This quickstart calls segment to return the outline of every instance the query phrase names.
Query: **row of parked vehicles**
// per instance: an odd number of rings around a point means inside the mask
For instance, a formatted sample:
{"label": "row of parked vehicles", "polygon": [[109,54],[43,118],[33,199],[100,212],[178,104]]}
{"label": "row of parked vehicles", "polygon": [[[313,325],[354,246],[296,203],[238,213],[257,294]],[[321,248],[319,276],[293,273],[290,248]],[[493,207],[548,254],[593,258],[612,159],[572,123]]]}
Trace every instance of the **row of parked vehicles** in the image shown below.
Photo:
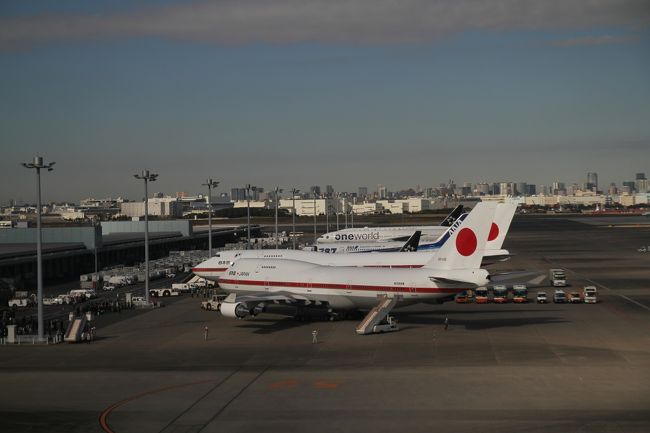
{"label": "row of parked vehicles", "polygon": [[[506,285],[497,285],[493,286],[491,291],[486,287],[480,287],[471,292],[465,292],[457,295],[455,299],[456,303],[469,303],[473,302],[478,304],[495,303],[525,303],[529,302],[528,290],[526,286],[521,284],[515,284],[510,291]],[[536,303],[548,303],[552,301],[554,303],[597,303],[597,290],[595,286],[585,286],[582,291],[574,291],[567,293],[561,289],[556,289],[551,299],[545,291],[537,291],[535,299]]]}

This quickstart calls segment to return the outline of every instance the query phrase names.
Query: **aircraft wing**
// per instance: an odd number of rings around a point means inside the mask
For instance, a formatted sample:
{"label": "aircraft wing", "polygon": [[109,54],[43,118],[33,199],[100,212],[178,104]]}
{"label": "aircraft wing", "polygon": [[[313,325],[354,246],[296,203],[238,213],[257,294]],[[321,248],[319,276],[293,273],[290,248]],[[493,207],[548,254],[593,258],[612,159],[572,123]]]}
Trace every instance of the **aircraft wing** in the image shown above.
{"label": "aircraft wing", "polygon": [[479,286],[478,285],[472,282],[462,280],[454,279],[439,277],[429,277],[433,282],[437,283],[441,283],[447,285],[459,285],[465,287],[471,287],[475,288]]}
{"label": "aircraft wing", "polygon": [[308,301],[308,299],[303,296],[288,292],[282,291],[270,293],[266,292],[261,292],[242,295],[237,295],[232,293],[223,301],[226,302],[256,303],[263,302],[284,302],[291,303]]}

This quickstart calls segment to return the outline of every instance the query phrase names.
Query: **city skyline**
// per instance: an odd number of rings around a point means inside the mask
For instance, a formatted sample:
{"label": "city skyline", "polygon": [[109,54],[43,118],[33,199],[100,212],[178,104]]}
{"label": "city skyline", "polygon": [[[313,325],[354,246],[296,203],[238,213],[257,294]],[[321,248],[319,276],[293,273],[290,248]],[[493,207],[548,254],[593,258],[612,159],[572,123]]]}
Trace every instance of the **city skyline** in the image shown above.
{"label": "city skyline", "polygon": [[650,6],[643,0],[556,1],[496,0],[490,2],[405,0],[401,2],[358,0],[338,1],[212,2],[164,0],[97,2],[78,1],[32,2],[6,0],[0,8],[0,138],[2,145],[0,203],[12,199],[30,201],[35,195],[33,177],[19,165],[37,154],[57,163],[54,171],[43,176],[43,199],[58,201],[115,195],[142,197],[141,186],[132,176],[146,168],[161,175],[150,190],[199,192],[206,176],[222,181],[219,192],[247,184],[306,189],[315,184],[353,192],[361,185],[373,190],[380,183],[395,191],[417,185],[435,186],[445,181],[521,181],[539,185],[556,181],[584,183],[587,172],[599,172],[599,184],[622,183],[638,172],[647,172],[650,148]]}
{"label": "city skyline", "polygon": [[[515,180],[486,180],[474,181],[450,179],[446,182],[441,182],[433,184],[416,184],[399,188],[393,188],[385,184],[378,184],[373,186],[359,185],[353,188],[345,190],[333,187],[333,193],[344,193],[359,196],[359,190],[366,190],[368,199],[381,198],[380,188],[391,195],[410,190],[420,190],[420,195],[426,196],[426,189],[438,190],[448,186],[450,180],[456,188],[461,188],[466,184],[470,184],[473,192],[481,185],[487,185],[491,188],[503,184],[514,185],[517,189],[519,184],[535,187],[535,193],[524,192],[517,190],[516,195],[540,195],[545,193],[552,196],[557,188],[563,194],[573,191],[574,186],[581,191],[587,191],[594,186],[588,181],[595,175],[597,181],[599,176],[597,172],[587,172],[582,182],[578,181],[572,182],[559,179],[539,184]],[[218,186],[213,189],[212,195],[214,203],[222,201],[225,196],[229,201],[245,200],[245,185],[241,185],[229,187],[221,181]],[[144,194],[139,197],[122,194],[115,192],[104,196],[89,196],[58,200],[44,198],[44,202],[61,203],[79,203],[83,200],[92,199],[100,200],[121,198],[127,201],[143,201]],[[179,194],[190,196],[207,196],[206,192],[201,190],[187,191],[173,190],[163,191],[150,186],[149,198],[162,197],[175,197]],[[254,185],[257,191],[251,190],[250,194],[251,200],[260,200],[273,192],[274,187],[263,184]],[[640,178],[648,182],[645,172],[635,172],[630,178],[614,183],[619,194],[621,193],[626,183],[635,184]],[[300,196],[310,196],[313,192],[313,188],[321,188],[318,197],[325,196],[329,193],[319,185],[312,185],[304,188],[297,188]],[[5,200],[0,199],[0,205],[7,205],[12,199],[17,205],[28,204],[33,204],[29,199],[25,200],[20,198],[11,197]],[[604,183],[598,181],[597,186],[598,192],[607,195],[612,182]],[[279,197],[289,197],[292,186],[287,186],[280,191]],[[238,196],[232,196],[236,192]]]}

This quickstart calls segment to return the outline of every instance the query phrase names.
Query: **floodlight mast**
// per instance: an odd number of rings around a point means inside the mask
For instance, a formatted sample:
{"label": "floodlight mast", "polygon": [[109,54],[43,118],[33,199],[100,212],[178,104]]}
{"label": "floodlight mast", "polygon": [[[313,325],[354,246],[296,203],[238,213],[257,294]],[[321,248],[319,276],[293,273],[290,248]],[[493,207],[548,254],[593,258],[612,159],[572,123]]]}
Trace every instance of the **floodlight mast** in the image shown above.
{"label": "floodlight mast", "polygon": [[274,193],[275,209],[275,248],[277,249],[279,248],[278,231],[278,211],[279,193],[283,193],[283,189],[280,188],[276,186],[274,190],[275,194]]}
{"label": "floodlight mast", "polygon": [[246,187],[247,209],[247,246],[246,250],[250,248],[251,234],[251,230],[250,225],[251,227],[250,206],[250,193],[251,189],[254,193],[257,189],[258,188],[247,183]]}
{"label": "floodlight mast", "polygon": [[144,170],[139,174],[134,174],[135,179],[144,180],[145,196],[145,265],[145,298],[147,305],[150,299],[149,293],[149,246],[148,223],[148,182],[156,181],[158,174],[152,173],[148,170]]}
{"label": "floodlight mast", "polygon": [[298,189],[294,188],[291,190],[293,203],[292,206],[292,236],[293,248],[295,251],[296,247],[296,233],[295,218],[296,214],[295,201],[295,196],[301,191]]}
{"label": "floodlight mast", "polygon": [[208,187],[208,198],[207,202],[208,208],[208,221],[209,225],[208,234],[208,249],[209,253],[208,257],[211,258],[212,256],[212,205],[211,194],[212,188],[217,188],[220,182],[216,181],[209,177],[203,185]]}
{"label": "floodlight mast", "polygon": [[42,259],[42,238],[41,215],[42,211],[41,198],[41,169],[45,169],[48,171],[53,171],[54,162],[46,164],[41,156],[35,156],[32,162],[28,163],[21,163],[26,168],[36,170],[37,178],[37,311],[38,333],[38,340],[43,342],[44,338],[43,303],[43,282]]}

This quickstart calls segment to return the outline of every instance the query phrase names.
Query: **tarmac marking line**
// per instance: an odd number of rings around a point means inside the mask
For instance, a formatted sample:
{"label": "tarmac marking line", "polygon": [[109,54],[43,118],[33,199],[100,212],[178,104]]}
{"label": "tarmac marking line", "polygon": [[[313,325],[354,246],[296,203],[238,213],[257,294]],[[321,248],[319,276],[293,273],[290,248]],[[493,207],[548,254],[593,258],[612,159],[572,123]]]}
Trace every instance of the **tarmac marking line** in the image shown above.
{"label": "tarmac marking line", "polygon": [[206,383],[213,382],[213,380],[202,380],[204,381],[199,381],[173,385],[148,391],[128,397],[111,405],[103,411],[101,413],[99,417],[99,423],[103,430],[108,433],[115,433],[110,427],[108,423],[108,417],[112,411],[130,402],[146,396],[155,394],[170,390]]}
{"label": "tarmac marking line", "polygon": [[236,373],[241,370],[239,369],[232,372],[213,386],[205,393],[188,407],[180,413],[159,431],[163,432],[194,407],[201,401],[229,379]]}
{"label": "tarmac marking line", "polygon": [[259,372],[253,379],[240,390],[220,409],[199,429],[195,433],[199,433],[202,431],[210,424],[231,404],[245,391],[265,373],[271,366],[267,366]]}

